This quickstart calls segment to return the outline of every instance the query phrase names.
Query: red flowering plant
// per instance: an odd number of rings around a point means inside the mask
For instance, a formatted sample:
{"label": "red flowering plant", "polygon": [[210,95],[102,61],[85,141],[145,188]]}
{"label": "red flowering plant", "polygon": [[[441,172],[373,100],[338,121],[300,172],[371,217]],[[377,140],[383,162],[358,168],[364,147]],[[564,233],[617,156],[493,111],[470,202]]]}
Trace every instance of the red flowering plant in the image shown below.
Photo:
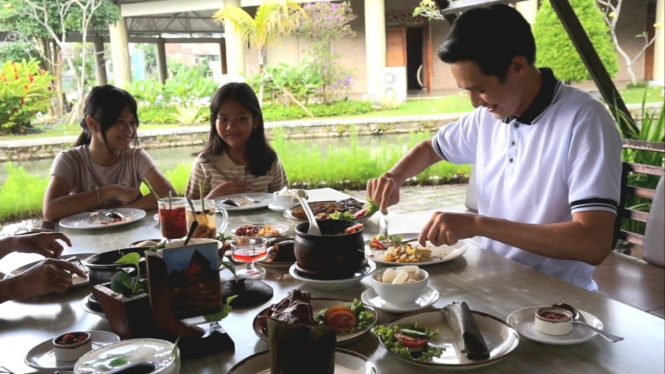
{"label": "red flowering plant", "polygon": [[33,59],[29,61],[16,62],[12,61],[6,62],[0,67],[0,134],[21,133],[36,116],[37,112],[46,112],[50,104],[50,98],[54,91],[50,88],[53,77],[49,73],[41,69],[37,60]]}

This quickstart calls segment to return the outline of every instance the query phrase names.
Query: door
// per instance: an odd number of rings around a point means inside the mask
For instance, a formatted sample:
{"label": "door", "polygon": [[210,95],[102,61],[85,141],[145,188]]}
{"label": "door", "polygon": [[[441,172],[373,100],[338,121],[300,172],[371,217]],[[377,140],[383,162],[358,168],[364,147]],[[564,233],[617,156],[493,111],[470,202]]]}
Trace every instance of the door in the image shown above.
{"label": "door", "polygon": [[407,35],[405,27],[395,27],[387,29],[386,38],[386,67],[396,67],[407,66],[407,60],[406,45]]}

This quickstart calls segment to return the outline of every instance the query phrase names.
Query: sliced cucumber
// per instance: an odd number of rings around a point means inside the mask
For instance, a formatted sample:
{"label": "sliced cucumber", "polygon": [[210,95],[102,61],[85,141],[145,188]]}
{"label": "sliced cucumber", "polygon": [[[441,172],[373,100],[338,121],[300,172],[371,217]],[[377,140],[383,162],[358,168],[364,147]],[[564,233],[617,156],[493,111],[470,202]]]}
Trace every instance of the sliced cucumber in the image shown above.
{"label": "sliced cucumber", "polygon": [[404,329],[400,329],[399,332],[405,335],[412,337],[423,338],[427,338],[428,336],[428,334],[424,332],[414,330],[410,329],[402,328]]}

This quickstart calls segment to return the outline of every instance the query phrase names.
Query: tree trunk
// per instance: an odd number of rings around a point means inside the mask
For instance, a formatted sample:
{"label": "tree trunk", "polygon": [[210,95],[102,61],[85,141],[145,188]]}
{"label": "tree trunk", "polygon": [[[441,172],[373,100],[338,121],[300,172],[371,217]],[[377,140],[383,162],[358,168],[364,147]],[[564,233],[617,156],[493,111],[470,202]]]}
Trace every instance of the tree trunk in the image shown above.
{"label": "tree trunk", "polygon": [[53,60],[54,70],[53,74],[55,79],[55,86],[57,101],[56,116],[60,117],[64,115],[65,111],[65,105],[66,99],[63,88],[62,75],[62,67],[61,50],[57,43],[53,43]]}

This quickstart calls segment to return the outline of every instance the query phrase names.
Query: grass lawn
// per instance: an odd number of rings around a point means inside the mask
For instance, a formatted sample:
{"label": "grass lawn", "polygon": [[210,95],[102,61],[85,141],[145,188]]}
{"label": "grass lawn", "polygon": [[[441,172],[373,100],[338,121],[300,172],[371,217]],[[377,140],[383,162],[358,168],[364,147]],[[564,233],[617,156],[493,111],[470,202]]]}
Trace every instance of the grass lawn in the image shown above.
{"label": "grass lawn", "polygon": [[[463,113],[470,112],[473,108],[470,103],[468,96],[463,90],[457,94],[446,96],[441,98],[409,100],[397,109],[389,110],[380,110],[358,115],[334,117],[326,117],[326,119],[350,119],[417,115],[440,114]],[[80,129],[77,123],[69,125],[60,125],[45,127],[36,126],[33,132],[26,135],[0,136],[0,140],[9,140],[54,137],[76,135],[80,134]],[[620,90],[626,104],[641,104],[645,94],[645,88],[633,88]],[[646,91],[646,102],[663,102],[662,87],[648,87]],[[144,130],[172,128],[180,126],[173,124],[141,124],[140,129]]]}

